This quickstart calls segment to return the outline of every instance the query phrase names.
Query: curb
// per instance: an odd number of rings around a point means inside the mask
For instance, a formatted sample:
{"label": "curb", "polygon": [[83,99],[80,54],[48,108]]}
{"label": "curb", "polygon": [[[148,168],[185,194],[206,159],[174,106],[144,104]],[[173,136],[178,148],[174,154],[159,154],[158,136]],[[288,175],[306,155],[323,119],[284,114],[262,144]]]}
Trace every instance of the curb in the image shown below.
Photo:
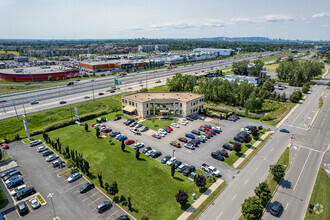
{"label": "curb", "polygon": [[318,115],[320,111],[320,109],[318,109],[316,113],[315,113],[310,125],[308,129],[310,131],[312,126]]}

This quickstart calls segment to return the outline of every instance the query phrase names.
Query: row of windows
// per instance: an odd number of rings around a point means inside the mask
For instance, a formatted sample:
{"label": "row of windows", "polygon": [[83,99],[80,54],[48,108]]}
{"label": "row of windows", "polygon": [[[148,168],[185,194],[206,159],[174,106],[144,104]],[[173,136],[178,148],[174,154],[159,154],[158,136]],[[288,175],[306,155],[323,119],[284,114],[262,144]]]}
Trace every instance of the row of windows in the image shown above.
{"label": "row of windows", "polygon": [[204,100],[202,97],[202,99],[196,100],[191,102],[191,106],[196,105],[197,105],[199,101],[200,103],[204,102]]}

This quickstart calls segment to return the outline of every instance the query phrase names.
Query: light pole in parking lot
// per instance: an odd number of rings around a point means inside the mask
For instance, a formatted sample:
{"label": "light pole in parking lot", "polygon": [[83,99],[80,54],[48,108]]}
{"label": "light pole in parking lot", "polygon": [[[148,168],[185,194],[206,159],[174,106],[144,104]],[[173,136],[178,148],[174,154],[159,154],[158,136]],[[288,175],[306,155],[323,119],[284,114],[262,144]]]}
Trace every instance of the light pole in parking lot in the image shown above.
{"label": "light pole in parking lot", "polygon": [[54,204],[52,199],[54,195],[54,193],[49,193],[49,195],[47,197],[51,199],[53,209],[54,213],[54,220],[56,220],[57,219],[55,211]]}
{"label": "light pole in parking lot", "polygon": [[173,157],[174,159],[174,154],[175,150],[173,148]]}

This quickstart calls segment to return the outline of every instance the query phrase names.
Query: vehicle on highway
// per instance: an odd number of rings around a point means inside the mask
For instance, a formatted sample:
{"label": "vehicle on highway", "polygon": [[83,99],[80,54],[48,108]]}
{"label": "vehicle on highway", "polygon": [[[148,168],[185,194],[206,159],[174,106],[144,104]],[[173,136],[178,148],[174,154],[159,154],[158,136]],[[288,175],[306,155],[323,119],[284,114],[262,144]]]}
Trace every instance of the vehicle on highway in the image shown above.
{"label": "vehicle on highway", "polygon": [[177,139],[182,142],[187,143],[189,141],[185,138],[181,137]]}
{"label": "vehicle on highway", "polygon": [[149,157],[156,158],[162,155],[163,154],[159,151],[155,151],[157,152],[153,152],[149,155],[151,156]]}
{"label": "vehicle on highway", "polygon": [[39,102],[35,100],[33,101],[31,101],[30,104],[33,105],[40,103]]}
{"label": "vehicle on highway", "polygon": [[115,93],[115,90],[111,89],[110,90],[106,90],[108,91],[106,92]]}
{"label": "vehicle on highway", "polygon": [[38,199],[36,198],[38,197],[34,197],[28,200],[32,208],[35,209],[39,208],[41,205]]}
{"label": "vehicle on highway", "polygon": [[185,137],[193,139],[195,139],[195,136],[192,134],[185,134]]}
{"label": "vehicle on highway", "polygon": [[35,140],[30,142],[30,147],[32,147],[40,144],[43,142],[40,140]]}
{"label": "vehicle on highway", "polygon": [[140,131],[143,132],[147,131],[148,129],[149,131],[149,127],[148,126],[144,126],[142,127],[141,127]]}
{"label": "vehicle on highway", "polygon": [[79,189],[80,194],[81,193],[85,193],[90,190],[94,188],[95,187],[93,182],[89,182],[85,184]]}
{"label": "vehicle on highway", "polygon": [[60,101],[59,104],[66,104],[68,102],[64,101]]}
{"label": "vehicle on highway", "polygon": [[216,152],[212,152],[211,155],[213,158],[219,160],[224,161],[224,157],[218,153]]}
{"label": "vehicle on highway", "polygon": [[68,81],[67,86],[71,86],[74,85],[74,82],[69,82]]}
{"label": "vehicle on highway", "polygon": [[54,153],[54,152],[50,150],[45,150],[47,151],[44,151],[42,155],[43,155],[43,157],[49,156],[50,155]]}
{"label": "vehicle on highway", "polygon": [[168,155],[164,157],[161,161],[161,163],[165,164],[171,157],[172,156]]}
{"label": "vehicle on highway", "polygon": [[223,144],[222,148],[223,146],[223,148],[231,151],[234,149],[228,144]]}
{"label": "vehicle on highway", "polygon": [[171,141],[170,144],[175,147],[180,148],[181,147],[179,142],[173,141]]}
{"label": "vehicle on highway", "polygon": [[116,121],[122,119],[120,118],[122,117],[118,116],[114,118],[113,121]]}
{"label": "vehicle on highway", "polygon": [[88,96],[84,96],[84,99],[89,99],[91,97]]}
{"label": "vehicle on highway", "polygon": [[97,213],[102,213],[107,210],[111,208],[112,207],[112,203],[109,201],[105,201],[103,202],[96,207],[97,211],[99,212]]}
{"label": "vehicle on highway", "polygon": [[197,130],[192,130],[191,133],[196,135],[200,135],[200,132]]}
{"label": "vehicle on highway", "polygon": [[39,152],[40,153],[45,151],[49,149],[45,146],[42,146],[37,148],[37,152]]}
{"label": "vehicle on highway", "polygon": [[16,169],[12,168],[2,173],[1,174],[1,178],[3,178],[9,174],[10,173],[16,171]]}
{"label": "vehicle on highway", "polygon": [[191,150],[195,150],[195,148],[194,144],[190,143],[185,143],[184,146],[185,147]]}
{"label": "vehicle on highway", "polygon": [[191,172],[195,172],[196,170],[196,168],[195,167],[191,165],[191,166],[186,167],[183,171],[182,170],[183,175],[188,176]]}
{"label": "vehicle on highway", "polygon": [[181,127],[176,123],[171,123],[171,126],[177,128]]}
{"label": "vehicle on highway", "polygon": [[290,131],[286,129],[282,128],[281,130],[280,128],[280,132],[286,133],[290,133]]}
{"label": "vehicle on highway", "polygon": [[156,83],[161,83],[161,80],[157,80],[157,81],[154,82]]}
{"label": "vehicle on highway", "polygon": [[142,150],[143,155],[144,154],[145,154],[149,151],[153,149],[149,146],[148,146],[146,147]]}
{"label": "vehicle on highway", "polygon": [[18,203],[17,202],[16,207],[17,209],[19,214],[22,215],[28,212],[28,210],[27,206],[24,201],[22,201]]}
{"label": "vehicle on highway", "polygon": [[283,208],[282,204],[280,202],[276,201],[274,203],[273,202],[269,212],[274,216],[278,216]]}
{"label": "vehicle on highway", "polygon": [[172,164],[172,163],[176,162],[176,157],[171,157],[166,163],[166,165],[171,166]]}
{"label": "vehicle on highway", "polygon": [[133,88],[131,87],[126,88],[129,89],[129,90]]}
{"label": "vehicle on highway", "polygon": [[18,187],[10,192],[11,196],[15,196],[18,191],[22,190],[27,187],[26,185],[22,185]]}
{"label": "vehicle on highway", "polygon": [[16,193],[15,198],[18,200],[20,200],[37,192],[36,191],[34,188],[35,187],[27,187],[22,190]]}
{"label": "vehicle on highway", "polygon": [[68,182],[71,183],[77,180],[82,177],[82,174],[80,172],[76,172],[74,173],[69,177],[67,179]]}
{"label": "vehicle on highway", "polygon": [[97,94],[100,95],[100,96],[105,94],[102,92],[101,92]]}
{"label": "vehicle on highway", "polygon": [[127,140],[126,139],[125,144],[128,145],[135,143],[135,141],[131,139]]}
{"label": "vehicle on highway", "polygon": [[9,149],[9,145],[7,143],[3,143],[2,145],[1,143],[1,147],[4,149]]}

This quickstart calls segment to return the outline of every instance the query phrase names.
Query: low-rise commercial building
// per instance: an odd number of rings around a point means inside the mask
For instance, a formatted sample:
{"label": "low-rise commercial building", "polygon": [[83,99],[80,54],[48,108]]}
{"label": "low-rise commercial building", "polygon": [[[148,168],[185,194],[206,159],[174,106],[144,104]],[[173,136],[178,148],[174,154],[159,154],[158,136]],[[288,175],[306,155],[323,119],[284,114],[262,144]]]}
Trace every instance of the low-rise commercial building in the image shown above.
{"label": "low-rise commercial building", "polygon": [[15,59],[14,60],[17,62],[28,62],[29,58],[28,60],[28,57],[18,56],[13,58]]}
{"label": "low-rise commercial building", "polygon": [[83,70],[90,72],[95,72],[114,71],[112,70],[119,71],[124,71],[127,69],[135,68],[136,69],[141,69],[145,67],[143,66],[148,66],[149,64],[150,63],[145,60],[127,60],[122,59],[118,60],[114,60],[94,61],[88,61],[79,63],[80,68]]}
{"label": "low-rise commercial building", "polygon": [[197,48],[192,50],[194,51],[192,52],[212,52],[216,54],[218,55],[216,56],[230,56],[234,54],[234,50],[232,49],[221,49],[205,48]]}
{"label": "low-rise commercial building", "polygon": [[161,116],[165,117],[174,116],[180,116],[184,117],[188,115],[194,114],[198,114],[199,112],[203,112],[204,99],[204,95],[188,92],[147,92],[145,93],[135,93],[128,95],[122,96],[122,107],[123,113],[135,116],[142,118],[148,118],[156,116]]}
{"label": "low-rise commercial building", "polygon": [[139,45],[138,47],[138,51],[141,52],[145,52],[158,51],[162,52],[170,50],[169,49],[169,45],[167,44],[161,44],[157,45]]}
{"label": "low-rise commercial building", "polygon": [[239,75],[228,74],[224,75],[224,79],[228,80],[229,81],[233,81],[238,80],[238,83],[243,82],[241,81],[247,80],[249,84],[250,83],[251,83],[256,87],[257,87],[259,83],[259,77],[243,76]]}

